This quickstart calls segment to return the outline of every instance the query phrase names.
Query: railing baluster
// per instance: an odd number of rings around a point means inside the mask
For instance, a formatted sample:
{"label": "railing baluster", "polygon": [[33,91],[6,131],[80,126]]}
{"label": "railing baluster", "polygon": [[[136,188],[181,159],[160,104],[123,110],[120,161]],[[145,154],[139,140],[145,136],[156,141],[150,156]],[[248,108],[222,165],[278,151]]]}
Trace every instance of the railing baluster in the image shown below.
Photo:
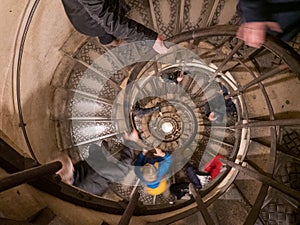
{"label": "railing baluster", "polygon": [[197,206],[199,210],[202,215],[204,220],[207,225],[213,225],[215,224],[212,219],[208,211],[206,206],[203,201],[201,196],[195,189],[194,185],[192,185],[192,187],[191,191],[194,198],[197,204]]}

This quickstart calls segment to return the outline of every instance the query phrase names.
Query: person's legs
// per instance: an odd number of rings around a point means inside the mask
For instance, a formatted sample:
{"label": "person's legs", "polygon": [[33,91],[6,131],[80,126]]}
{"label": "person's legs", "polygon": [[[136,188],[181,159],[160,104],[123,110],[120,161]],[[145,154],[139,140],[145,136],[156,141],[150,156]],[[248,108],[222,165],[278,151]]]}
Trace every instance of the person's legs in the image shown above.
{"label": "person's legs", "polygon": [[185,182],[181,183],[176,183],[171,185],[170,188],[170,192],[174,195],[176,196],[177,200],[181,199],[185,194],[189,193],[189,183]]}
{"label": "person's legs", "polygon": [[125,0],[118,0],[115,2],[120,4],[119,9],[120,16],[121,15],[126,15],[131,9],[129,5],[127,4]]}
{"label": "person's legs", "polygon": [[197,189],[201,189],[202,187],[202,186],[199,179],[196,174],[194,169],[190,166],[187,166],[185,170],[187,176]]}
{"label": "person's legs", "polygon": [[106,192],[109,187],[109,185],[108,180],[104,177],[103,177],[93,170],[86,161],[81,161],[80,163],[76,164],[74,176],[74,180],[73,185],[86,191],[92,193],[96,195],[101,195]]}
{"label": "person's legs", "polygon": [[98,174],[103,177],[110,182],[118,182],[122,180],[128,173],[130,169],[130,164],[133,159],[133,151],[127,148],[121,151],[120,156],[121,159],[119,160],[112,156],[109,151],[109,147],[106,141],[103,141],[100,146],[96,144],[92,144],[89,148],[89,157],[85,160],[93,170]]}
{"label": "person's legs", "polygon": [[120,157],[120,161],[125,164],[130,165],[132,162],[134,157],[134,153],[132,149],[124,146],[121,152]]}
{"label": "person's legs", "polygon": [[[113,3],[117,11],[120,15],[124,16],[130,11],[130,7],[129,6],[126,2],[125,0],[114,0],[114,3]],[[117,39],[116,37],[110,34],[106,33],[104,35],[98,36],[98,38],[101,44],[105,45],[109,45],[110,44]]]}
{"label": "person's legs", "polygon": [[82,10],[83,8],[82,4],[77,0],[62,0],[66,13],[72,24],[77,31],[83,34],[93,37],[99,37],[99,40],[101,44],[107,44],[112,42],[116,38],[111,35],[106,33],[106,32],[103,27],[101,27],[97,21],[93,18],[91,16],[86,10]]}
{"label": "person's legs", "polygon": [[104,144],[103,146],[103,142],[100,147],[98,144],[91,144],[89,147],[89,155],[87,159],[86,157],[86,161],[90,164],[90,166],[96,170],[95,168],[99,168],[98,169],[106,167],[106,166],[109,162],[108,163],[107,156],[108,150]]}

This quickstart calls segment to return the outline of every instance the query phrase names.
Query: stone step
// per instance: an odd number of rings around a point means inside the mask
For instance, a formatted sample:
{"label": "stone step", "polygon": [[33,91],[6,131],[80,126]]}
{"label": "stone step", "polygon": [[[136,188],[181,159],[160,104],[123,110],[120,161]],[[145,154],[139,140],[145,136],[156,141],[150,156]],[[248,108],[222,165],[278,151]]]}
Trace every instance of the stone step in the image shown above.
{"label": "stone step", "polygon": [[261,187],[262,183],[256,180],[248,178],[243,180],[239,173],[237,178],[234,182],[236,189],[237,189],[241,192],[241,196],[242,194],[245,200],[246,197],[246,203],[252,205],[255,203],[257,196]]}
{"label": "stone step", "polygon": [[259,138],[264,137],[269,138],[271,133],[269,127],[251,127],[250,130],[250,136],[251,140],[253,138]]}
{"label": "stone step", "polygon": [[238,201],[245,202],[243,195],[242,195],[235,185],[232,184],[226,191],[226,192],[222,194],[219,198],[219,199],[226,200],[234,200]]}
{"label": "stone step", "polygon": [[[197,213],[196,213],[179,221],[172,223],[172,225],[199,225],[206,224],[201,213],[199,212]],[[220,225],[215,216],[214,217],[215,212],[213,211],[209,211],[209,213],[212,218],[214,222],[214,225]]]}
{"label": "stone step", "polygon": [[215,212],[218,223],[223,225],[244,224],[246,218],[250,209],[250,208],[245,205],[245,203],[238,200],[227,200],[219,199],[215,201],[214,201],[208,209]]}
{"label": "stone step", "polygon": [[262,170],[266,172],[268,172],[272,166],[272,161],[273,163],[272,156],[270,151],[270,147],[266,146],[252,140],[251,140],[249,145],[248,152],[246,158],[246,160],[248,160],[253,163],[257,166]]}
{"label": "stone step", "polygon": [[30,222],[34,225],[68,225],[61,217],[54,214],[49,208],[45,208],[37,214],[35,218],[33,218]]}
{"label": "stone step", "polygon": [[[244,173],[240,173],[242,172],[238,173],[238,174],[235,180],[244,180],[242,181],[247,180],[251,180],[251,181],[255,180],[255,179],[251,177]],[[244,162],[243,165],[244,166],[247,168],[254,170],[255,169],[248,164]]]}
{"label": "stone step", "polygon": [[127,3],[129,5],[131,9],[128,13],[127,15],[128,17],[133,19],[138,22],[139,22],[147,27],[152,28],[154,28],[153,21],[150,15],[151,15],[150,7],[148,1],[144,1],[128,0]]}
{"label": "stone step", "polygon": [[12,219],[0,218],[0,224],[7,225],[68,225],[61,217],[56,215],[48,208],[45,208],[40,211],[39,211],[29,219],[25,221],[13,220]]}
{"label": "stone step", "polygon": [[256,157],[254,156],[260,155],[258,156],[269,155],[270,153],[270,148],[267,146],[261,144],[255,141],[251,140],[250,141],[249,147],[247,153],[247,158]]}

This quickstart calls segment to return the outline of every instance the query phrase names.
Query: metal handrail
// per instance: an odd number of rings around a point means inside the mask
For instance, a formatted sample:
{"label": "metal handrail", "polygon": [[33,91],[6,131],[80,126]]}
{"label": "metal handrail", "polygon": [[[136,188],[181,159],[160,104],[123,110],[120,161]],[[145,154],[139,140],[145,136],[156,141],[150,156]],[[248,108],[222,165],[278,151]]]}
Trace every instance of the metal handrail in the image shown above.
{"label": "metal handrail", "polygon": [[25,26],[20,43],[20,46],[18,50],[17,71],[17,78],[16,76],[17,82],[17,102],[19,118],[19,126],[21,127],[24,138],[27,146],[33,159],[38,162],[38,160],[35,155],[34,153],[27,134],[26,128],[26,124],[24,121],[23,115],[21,98],[20,89],[21,83],[20,85],[21,76],[21,72],[22,58],[24,50],[24,47],[27,36],[28,31],[34,14],[40,1],[41,0],[35,0],[35,1],[31,9],[25,25]]}
{"label": "metal handrail", "polygon": [[1,179],[0,182],[0,193],[11,188],[15,187],[19,185],[27,182],[30,180],[38,178],[44,175],[54,174],[56,172],[60,169],[62,168],[62,166],[61,162],[57,161],[55,162],[54,162],[42,165],[32,168],[21,171],[10,175]]}

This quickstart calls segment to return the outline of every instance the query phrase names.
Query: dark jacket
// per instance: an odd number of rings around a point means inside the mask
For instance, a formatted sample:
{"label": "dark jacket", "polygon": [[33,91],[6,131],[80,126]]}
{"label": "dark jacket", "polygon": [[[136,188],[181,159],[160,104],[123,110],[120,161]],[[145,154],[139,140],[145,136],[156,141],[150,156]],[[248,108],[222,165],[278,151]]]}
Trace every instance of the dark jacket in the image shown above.
{"label": "dark jacket", "polygon": [[86,161],[80,161],[74,165],[74,174],[73,178],[74,180],[72,184],[77,187],[96,195],[101,195],[106,192],[109,187],[109,181],[105,178],[97,173],[96,173],[94,169],[92,169]]}
{"label": "dark jacket", "polygon": [[246,22],[273,21],[278,22],[283,30],[283,34],[279,34],[272,32],[272,34],[277,36],[283,40],[288,41],[298,34],[300,30],[300,0],[287,0],[289,1],[283,0],[240,0],[238,5],[242,18]]}
{"label": "dark jacket", "polygon": [[131,163],[133,159],[134,155],[133,150],[124,146],[120,154],[120,161],[110,155],[110,153],[102,145],[101,147],[93,143],[89,148],[89,157],[85,161],[81,161],[75,164],[74,167],[73,185],[78,187],[88,192],[92,193],[96,195],[101,195],[106,192],[108,188],[110,183],[117,182],[121,182],[129,172],[131,168]]}
{"label": "dark jacket", "polygon": [[119,39],[130,41],[135,41],[156,40],[157,36],[157,33],[139,23],[124,16],[127,10],[124,0],[62,0],[66,13],[71,22],[76,29],[77,30],[82,33],[91,36],[102,36],[106,33],[110,34]]}

